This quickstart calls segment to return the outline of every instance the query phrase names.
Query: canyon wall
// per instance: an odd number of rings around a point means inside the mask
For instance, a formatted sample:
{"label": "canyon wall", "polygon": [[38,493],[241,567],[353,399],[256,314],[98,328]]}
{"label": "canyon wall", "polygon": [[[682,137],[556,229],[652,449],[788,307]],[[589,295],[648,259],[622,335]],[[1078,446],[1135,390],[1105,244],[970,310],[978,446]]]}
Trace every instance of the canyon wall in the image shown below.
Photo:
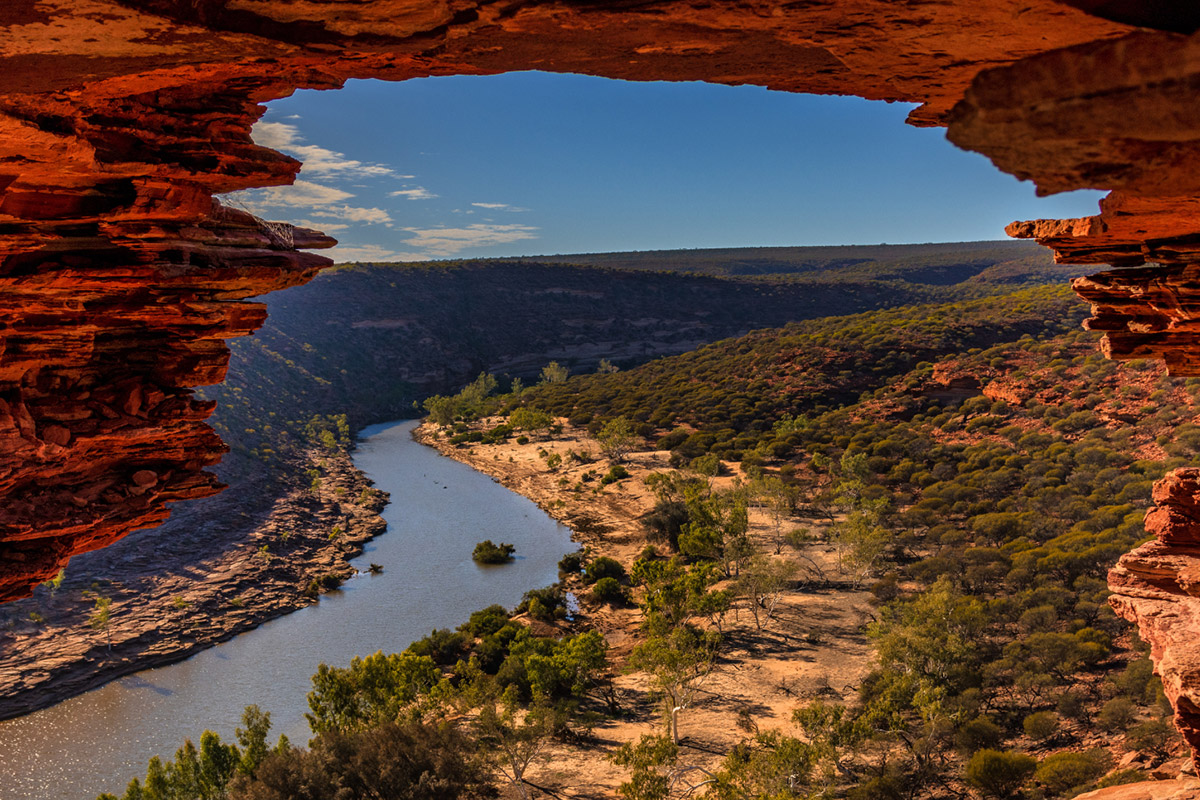
{"label": "canyon wall", "polygon": [[[249,130],[267,102],[301,87],[335,89],[350,77],[388,79],[535,69],[639,80],[699,80],[918,103],[911,124],[947,126],[949,138],[1049,193],[1079,188],[1112,190],[1094,218],[1013,223],[1008,233],[1047,244],[1062,263],[1119,267],[1076,281],[1076,290],[1095,306],[1089,327],[1104,332],[1104,350],[1114,358],[1161,358],[1176,375],[1200,375],[1200,62],[1199,13],[1176,4],[1096,0],[815,0],[801,3],[626,0],[374,0],[8,0],[0,10],[0,591],[0,601],[25,595],[79,553],[166,518],[165,502],[210,494],[220,487],[204,469],[219,459],[224,446],[203,421],[212,408],[194,398],[191,388],[222,380],[227,356],[224,340],[256,329],[264,310],[245,298],[308,281],[328,260],[301,251],[334,244],[327,236],[259,220],[219,204],[220,192],[289,183],[300,165],[252,143]],[[1200,515],[1200,477],[1187,472],[1160,485],[1151,526],[1160,540],[1128,556],[1114,572],[1115,605],[1149,636],[1189,741],[1200,745],[1200,694],[1187,664],[1200,664],[1188,641],[1196,569],[1188,556]]]}

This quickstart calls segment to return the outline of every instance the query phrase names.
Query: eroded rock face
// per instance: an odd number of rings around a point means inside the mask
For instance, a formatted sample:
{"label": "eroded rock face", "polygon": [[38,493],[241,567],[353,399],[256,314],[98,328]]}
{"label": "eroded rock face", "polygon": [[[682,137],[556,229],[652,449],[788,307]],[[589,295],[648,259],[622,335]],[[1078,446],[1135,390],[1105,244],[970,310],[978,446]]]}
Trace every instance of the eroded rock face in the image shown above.
{"label": "eroded rock face", "polygon": [[[1009,234],[1041,240],[1064,262],[1142,268],[1105,273],[1077,282],[1112,357],[1158,357],[1176,374],[1200,374],[1193,277],[1200,256],[1200,15],[1185,4],[1092,0],[835,0],[714,3],[608,0],[372,0],[7,0],[0,8],[0,583],[0,601],[24,595],[76,554],[163,519],[165,502],[210,493],[218,488],[205,470],[224,448],[203,422],[210,409],[193,398],[190,387],[221,380],[227,360],[223,340],[256,329],[263,309],[244,298],[305,281],[328,261],[298,251],[333,244],[319,233],[266,224],[213,200],[224,191],[289,183],[297,162],[253,144],[248,132],[267,101],[302,87],[335,88],[348,78],[390,78],[538,69],[642,80],[699,80],[921,103],[911,123],[948,126],[951,139],[1050,192],[1086,187],[1113,190],[1095,218],[1014,223]],[[1125,610],[1154,637],[1192,612],[1189,544],[1173,544],[1171,536],[1128,557],[1113,574]],[[1188,734],[1195,741],[1191,676],[1179,667],[1200,658],[1162,633],[1156,651]],[[1162,485],[1156,531],[1193,525],[1192,474]]]}
{"label": "eroded rock face", "polygon": [[1154,486],[1154,507],[1146,516],[1146,528],[1156,538],[1123,556],[1109,574],[1110,600],[1117,613],[1138,626],[1140,636],[1151,645],[1151,656],[1162,679],[1165,693],[1175,709],[1175,723],[1194,751],[1200,751],[1200,637],[1196,636],[1200,628],[1200,469],[1191,468],[1174,471]]}

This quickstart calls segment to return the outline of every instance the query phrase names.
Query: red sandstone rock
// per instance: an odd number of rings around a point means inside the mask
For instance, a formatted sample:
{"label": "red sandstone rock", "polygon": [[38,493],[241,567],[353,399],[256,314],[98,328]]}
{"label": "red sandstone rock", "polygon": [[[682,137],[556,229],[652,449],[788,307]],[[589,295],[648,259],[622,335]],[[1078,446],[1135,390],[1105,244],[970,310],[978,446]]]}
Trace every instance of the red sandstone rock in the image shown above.
{"label": "red sandstone rock", "polygon": [[1157,483],[1154,489],[1155,508],[1146,515],[1146,529],[1157,538],[1122,557],[1109,575],[1110,601],[1117,613],[1137,625],[1142,638],[1149,643],[1156,671],[1162,677],[1164,689],[1175,710],[1175,722],[1194,751],[1200,747],[1200,638],[1195,634],[1200,628],[1200,468],[1175,470]]}
{"label": "red sandstone rock", "polygon": [[1169,780],[1153,781],[1122,785],[1088,792],[1076,796],[1076,800],[1200,800],[1200,780],[1193,777],[1185,777]]}

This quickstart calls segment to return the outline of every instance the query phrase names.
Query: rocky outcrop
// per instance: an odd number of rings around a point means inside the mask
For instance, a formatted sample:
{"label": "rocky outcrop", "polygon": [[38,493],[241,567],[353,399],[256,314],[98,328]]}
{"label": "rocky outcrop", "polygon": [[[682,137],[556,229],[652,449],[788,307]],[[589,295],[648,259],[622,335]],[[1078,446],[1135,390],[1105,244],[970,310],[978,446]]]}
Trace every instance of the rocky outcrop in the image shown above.
{"label": "rocky outcrop", "polygon": [[1200,468],[1175,470],[1154,486],[1154,508],[1146,515],[1146,528],[1155,538],[1122,557],[1109,575],[1110,601],[1118,614],[1137,625],[1141,636],[1151,647],[1151,657],[1162,680],[1165,693],[1175,709],[1175,722],[1193,750],[1200,750],[1200,635],[1200,528]]}

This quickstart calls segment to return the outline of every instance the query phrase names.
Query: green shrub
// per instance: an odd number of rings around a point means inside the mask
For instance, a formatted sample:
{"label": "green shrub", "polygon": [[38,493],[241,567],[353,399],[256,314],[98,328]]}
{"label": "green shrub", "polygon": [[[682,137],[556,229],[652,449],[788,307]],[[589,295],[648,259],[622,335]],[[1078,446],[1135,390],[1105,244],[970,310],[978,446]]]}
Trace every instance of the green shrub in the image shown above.
{"label": "green shrub", "polygon": [[561,573],[574,575],[579,573],[583,569],[587,554],[585,550],[579,550],[563,556],[558,563],[558,569]]}
{"label": "green shrub", "polygon": [[601,478],[601,485],[608,485],[623,479],[630,477],[629,472],[622,466],[618,464],[612,466],[606,475]]}
{"label": "green shrub", "polygon": [[477,543],[473,551],[472,557],[475,562],[488,565],[506,563],[512,561],[516,546],[506,543],[495,544],[489,539]]}
{"label": "green shrub", "polygon": [[1036,741],[1042,742],[1051,738],[1058,732],[1060,721],[1056,713],[1049,711],[1041,711],[1027,716],[1023,722],[1023,728],[1026,734]]}
{"label": "green shrub", "polygon": [[1049,795],[1054,796],[1070,792],[1071,796],[1089,785],[1100,777],[1107,770],[1109,758],[1106,752],[1098,748],[1084,752],[1060,752],[1043,759],[1037,768],[1035,777],[1045,788]]}
{"label": "green shrub", "polygon": [[1097,718],[1097,723],[1102,730],[1111,733],[1122,732],[1132,724],[1136,716],[1136,707],[1132,701],[1124,697],[1117,697],[1106,702],[1102,708]]}
{"label": "green shrub", "polygon": [[626,570],[620,562],[607,556],[601,556],[592,561],[584,570],[584,581],[589,584],[595,583],[604,578],[612,578],[618,581],[626,580],[627,575]]}
{"label": "green shrub", "polygon": [[975,753],[968,763],[966,770],[966,781],[973,787],[977,789],[986,797],[1002,800],[1012,796],[1029,778],[1038,769],[1036,760],[1025,754],[1013,751],[1000,751],[992,749],[984,749]]}
{"label": "green shrub", "polygon": [[1136,751],[1152,753],[1158,755],[1165,755],[1178,737],[1178,733],[1173,725],[1166,720],[1156,719],[1139,723],[1128,730],[1125,741],[1128,746]]}
{"label": "green shrub", "polygon": [[613,605],[619,605],[625,603],[627,599],[626,593],[619,581],[611,577],[603,577],[596,581],[592,588],[592,598],[598,602]]}
{"label": "green shrub", "polygon": [[525,594],[521,604],[517,608],[518,613],[525,612],[534,618],[544,621],[551,621],[560,616],[566,615],[563,595],[559,586],[550,586],[545,588],[529,590]]}
{"label": "green shrub", "polygon": [[502,605],[494,604],[483,609],[473,612],[470,616],[468,621],[459,627],[459,631],[478,638],[490,636],[505,626],[510,620],[509,612]]}
{"label": "green shrub", "polygon": [[1003,739],[1003,732],[999,726],[989,718],[980,716],[964,724],[957,734],[956,741],[960,750],[967,754],[972,754],[978,751],[997,747]]}
{"label": "green shrub", "polygon": [[1149,780],[1150,776],[1136,769],[1125,769],[1115,771],[1105,776],[1096,782],[1095,789],[1101,789],[1121,785],[1140,782]]}

